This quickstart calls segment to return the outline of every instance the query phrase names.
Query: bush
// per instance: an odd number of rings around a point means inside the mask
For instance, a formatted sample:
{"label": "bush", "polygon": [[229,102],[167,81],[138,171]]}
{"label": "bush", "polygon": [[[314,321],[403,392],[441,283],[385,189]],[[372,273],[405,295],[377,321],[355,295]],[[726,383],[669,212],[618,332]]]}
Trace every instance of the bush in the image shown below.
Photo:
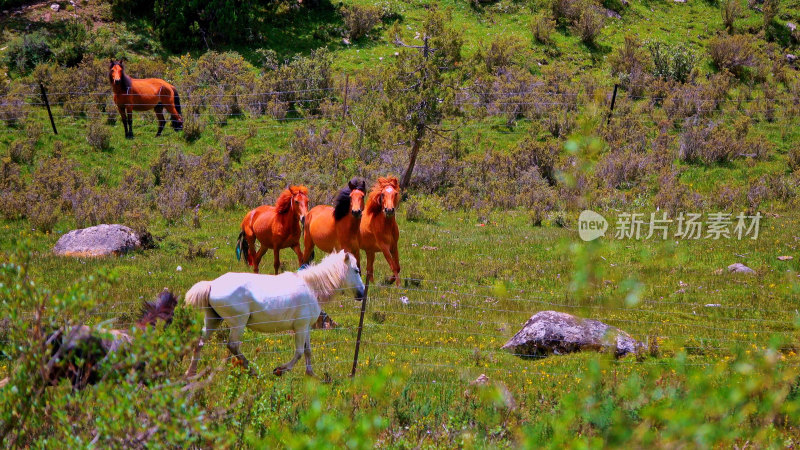
{"label": "bush", "polygon": [[255,13],[261,10],[257,0],[211,0],[205,1],[155,0],[152,15],[153,28],[165,46],[174,51],[180,52],[190,48],[209,48],[217,44],[227,44],[249,40],[256,21]]}
{"label": "bush", "polygon": [[345,26],[348,32],[349,38],[354,41],[359,39],[369,34],[372,30],[381,20],[382,12],[378,7],[370,6],[350,5],[342,10],[342,14]]}
{"label": "bush", "polygon": [[422,196],[412,195],[404,202],[406,211],[405,217],[408,222],[423,222],[431,224],[435,224],[439,222],[443,208],[442,202],[438,197],[430,195],[426,196]]}
{"label": "bush", "polygon": [[652,74],[657,77],[667,80],[674,80],[683,83],[687,81],[693,72],[697,59],[695,54],[682,44],[671,46],[659,42],[655,42],[647,45],[650,52],[653,64]]}
{"label": "bush", "polygon": [[584,9],[574,26],[583,43],[589,46],[595,46],[597,37],[600,35],[605,24],[605,17],[593,7],[589,6]]}
{"label": "bush", "polygon": [[488,73],[494,73],[500,68],[505,68],[511,65],[513,58],[519,54],[523,47],[519,39],[514,36],[499,36],[490,43],[488,47],[481,47],[477,53],[475,58],[481,59]]}
{"label": "bush", "polygon": [[34,159],[36,150],[35,147],[35,143],[28,139],[19,139],[12,142],[9,146],[9,156],[12,161],[17,164],[31,164]]}
{"label": "bush", "polygon": [[199,115],[197,114],[188,114],[184,117],[183,132],[183,136],[186,141],[191,143],[199,139],[201,136],[204,129],[204,126]]}
{"label": "bush", "polygon": [[742,7],[739,0],[725,0],[721,6],[721,12],[723,23],[728,32],[732,34],[734,30],[734,24],[735,20],[742,16]]}
{"label": "bush", "polygon": [[752,40],[748,37],[744,35],[735,35],[731,36],[718,36],[710,41],[708,48],[709,55],[714,65],[720,70],[725,69],[740,78],[744,77],[747,73],[747,69],[755,67],[757,63],[757,58]]}
{"label": "bush", "polygon": [[788,158],[788,166],[792,171],[796,171],[800,170],[800,146],[796,145],[789,149],[787,156]]}
{"label": "bush", "polygon": [[48,42],[46,35],[40,31],[33,32],[24,34],[10,43],[5,51],[5,63],[9,70],[23,73],[27,73],[37,65],[46,61],[51,57],[53,53]]}
{"label": "bush", "polygon": [[553,18],[545,12],[534,17],[531,23],[531,28],[534,39],[541,44],[552,44],[552,38],[551,36],[555,28],[555,22]]}
{"label": "bush", "polygon": [[87,134],[87,140],[89,144],[94,150],[101,151],[106,151],[110,149],[111,137],[111,131],[99,121],[93,120],[89,122]]}
{"label": "bush", "polygon": [[245,149],[247,138],[242,136],[238,136],[228,135],[223,138],[223,146],[226,156],[231,159],[237,162],[237,163],[241,162],[241,157]]}

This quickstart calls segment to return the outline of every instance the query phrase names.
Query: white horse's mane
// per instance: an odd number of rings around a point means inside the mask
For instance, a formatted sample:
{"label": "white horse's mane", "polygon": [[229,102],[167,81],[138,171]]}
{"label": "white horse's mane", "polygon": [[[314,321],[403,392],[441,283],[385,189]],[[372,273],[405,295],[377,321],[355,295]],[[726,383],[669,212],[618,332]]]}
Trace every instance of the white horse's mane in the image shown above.
{"label": "white horse's mane", "polygon": [[318,264],[313,265],[303,270],[298,271],[297,275],[303,279],[309,286],[314,293],[320,303],[324,303],[331,299],[339,288],[346,275],[348,264],[344,261],[342,252],[334,252],[327,256]]}

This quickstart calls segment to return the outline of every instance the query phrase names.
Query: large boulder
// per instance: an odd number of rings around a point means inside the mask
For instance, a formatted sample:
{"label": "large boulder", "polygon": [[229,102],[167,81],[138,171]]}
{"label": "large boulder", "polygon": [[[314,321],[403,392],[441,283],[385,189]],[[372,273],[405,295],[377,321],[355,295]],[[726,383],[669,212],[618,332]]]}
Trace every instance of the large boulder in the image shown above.
{"label": "large boulder", "polygon": [[71,231],[61,236],[53,249],[55,254],[64,256],[81,257],[99,257],[111,255],[119,255],[134,250],[142,248],[142,238],[130,228],[122,225],[112,224],[103,224],[95,226]]}
{"label": "large boulder", "polygon": [[586,350],[613,351],[617,357],[630,353],[636,353],[644,346],[624,331],[596,320],[580,318],[569,314],[555,311],[542,311],[532,316],[525,324],[502,348],[521,356],[541,356],[549,354],[561,354]]}

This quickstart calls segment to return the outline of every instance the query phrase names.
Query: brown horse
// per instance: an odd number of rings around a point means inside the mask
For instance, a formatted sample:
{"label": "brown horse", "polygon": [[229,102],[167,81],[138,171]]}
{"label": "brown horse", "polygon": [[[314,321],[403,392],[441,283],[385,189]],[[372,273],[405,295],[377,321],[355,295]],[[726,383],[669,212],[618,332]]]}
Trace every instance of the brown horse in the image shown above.
{"label": "brown horse", "polygon": [[122,61],[110,60],[109,77],[112,88],[114,101],[122,118],[126,138],[133,139],[132,125],[133,111],[141,111],[154,110],[159,123],[158,130],[156,136],[160,136],[166,122],[163,112],[165,108],[170,113],[172,125],[176,132],[183,128],[183,120],[181,116],[181,108],[179,95],[175,87],[163,80],[154,78],[144,79],[135,79],[125,74]]}
{"label": "brown horse", "polygon": [[[304,186],[289,186],[278,197],[275,206],[263,205],[248,212],[241,223],[241,232],[238,239],[236,249],[237,260],[242,254],[246,255],[246,263],[253,267],[254,272],[258,274],[258,269],[261,259],[268,249],[272,249],[274,254],[274,270],[277,275],[280,265],[279,251],[284,248],[292,248],[298,256],[299,265],[303,264],[299,241],[304,220],[308,210],[308,189]],[[255,242],[257,238],[261,246],[256,254],[255,248]]]}
{"label": "brown horse", "polygon": [[381,177],[373,186],[367,200],[365,212],[360,224],[359,246],[367,253],[367,280],[373,280],[373,266],[376,252],[383,253],[393,273],[390,281],[400,284],[399,274],[400,269],[398,249],[399,231],[394,215],[396,207],[400,200],[400,193],[397,177]]}
{"label": "brown horse", "polygon": [[[69,379],[74,389],[78,390],[101,380],[102,374],[98,372],[98,367],[110,353],[121,351],[133,342],[133,336],[128,328],[105,330],[84,325],[65,330],[59,329],[47,337],[47,342],[51,348],[51,358],[46,365],[45,378],[48,384],[57,385],[62,378]],[[156,301],[143,303],[139,320],[134,324],[137,328],[144,330],[155,326],[158,321],[162,321],[167,325],[171,323],[177,300],[169,290],[165,289],[159,295]],[[137,365],[143,364],[147,361],[141,361]]]}
{"label": "brown horse", "polygon": [[347,252],[355,256],[357,266],[360,268],[359,233],[361,218],[364,207],[364,199],[366,190],[365,181],[354,178],[349,182],[348,186],[340,190],[334,202],[334,206],[324,205],[318,205],[311,209],[306,217],[303,260],[307,265],[314,257],[314,249],[315,245],[327,253],[344,249]]}

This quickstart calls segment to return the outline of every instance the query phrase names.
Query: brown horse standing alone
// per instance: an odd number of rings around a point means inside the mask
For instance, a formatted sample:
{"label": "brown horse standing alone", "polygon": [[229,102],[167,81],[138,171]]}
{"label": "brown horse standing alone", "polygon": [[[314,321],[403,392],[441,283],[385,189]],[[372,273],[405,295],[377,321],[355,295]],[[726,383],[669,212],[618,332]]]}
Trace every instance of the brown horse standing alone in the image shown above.
{"label": "brown horse standing alone", "polygon": [[[244,254],[248,265],[252,266],[255,273],[258,273],[259,262],[268,249],[272,249],[274,254],[274,270],[277,275],[280,265],[279,251],[284,248],[292,248],[298,256],[299,265],[303,264],[299,241],[304,220],[308,210],[308,189],[304,186],[289,186],[279,196],[275,205],[263,205],[248,212],[241,223],[241,232],[237,241],[236,254],[238,259]],[[256,254],[255,247],[256,239],[261,243],[260,248]]]}
{"label": "brown horse standing alone", "polygon": [[125,74],[122,61],[110,60],[109,77],[112,88],[114,101],[122,118],[126,138],[133,139],[132,125],[133,111],[141,111],[154,110],[159,123],[158,130],[156,136],[160,136],[166,122],[163,112],[165,108],[170,114],[173,128],[176,132],[183,128],[183,120],[181,116],[181,108],[179,95],[175,87],[163,80],[154,78],[142,79],[135,79]]}
{"label": "brown horse standing alone", "polygon": [[303,262],[307,264],[313,259],[315,245],[325,252],[330,253],[334,251],[343,250],[355,256],[357,267],[360,267],[359,229],[364,205],[366,186],[364,181],[353,178],[346,187],[340,190],[334,202],[334,206],[324,205],[318,205],[311,209],[306,217]]}
{"label": "brown horse standing alone", "polygon": [[394,216],[396,207],[400,200],[400,193],[397,177],[381,177],[372,188],[368,198],[364,215],[361,221],[359,242],[360,246],[367,254],[367,276],[368,280],[373,280],[373,266],[376,252],[383,253],[393,273],[390,281],[400,284],[399,274],[400,270],[398,247],[399,229]]}

